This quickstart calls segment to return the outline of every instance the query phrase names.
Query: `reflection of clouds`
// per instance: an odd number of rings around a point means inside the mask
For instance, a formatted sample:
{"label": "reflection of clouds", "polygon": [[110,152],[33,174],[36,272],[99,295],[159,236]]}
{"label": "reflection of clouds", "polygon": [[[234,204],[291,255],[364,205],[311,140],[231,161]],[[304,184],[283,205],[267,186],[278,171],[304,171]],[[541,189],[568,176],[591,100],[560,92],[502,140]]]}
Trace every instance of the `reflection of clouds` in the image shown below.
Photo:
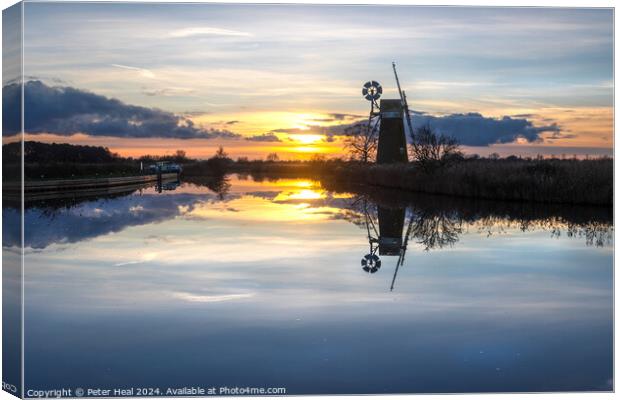
{"label": "reflection of clouds", "polygon": [[[397,291],[388,291],[397,257],[385,257],[383,268],[371,277],[360,272],[359,256],[367,246],[358,226],[330,215],[298,224],[303,213],[350,213],[354,221],[357,213],[341,205],[342,198],[284,199],[277,203],[257,196],[237,194],[224,201],[193,194],[180,202],[182,192],[160,196],[172,205],[158,207],[169,216],[165,223],[144,224],[65,247],[64,251],[55,251],[55,246],[27,255],[26,306],[30,316],[28,329],[41,347],[37,361],[58,359],[57,355],[73,350],[74,357],[99,357],[105,350],[91,353],[77,351],[75,342],[91,348],[95,344],[131,355],[126,359],[142,361],[141,348],[149,356],[171,349],[162,359],[190,353],[197,360],[175,369],[185,374],[222,371],[222,364],[215,361],[239,352],[227,374],[238,377],[239,365],[249,365],[248,357],[275,357],[274,364],[288,371],[298,365],[314,367],[319,357],[337,361],[337,368],[354,369],[370,360],[386,374],[411,369],[439,377],[449,368],[456,377],[466,368],[478,368],[487,388],[487,369],[509,371],[516,366],[538,378],[538,366],[564,377],[567,358],[585,360],[581,365],[600,365],[611,348],[613,306],[612,249],[590,248],[564,236],[551,240],[547,232],[538,230],[516,231],[514,235],[495,235],[463,234],[458,245],[443,251],[425,252],[422,245],[413,244],[399,273]],[[72,340],[46,342],[45,334],[61,330]],[[447,224],[422,224],[419,231],[443,232]],[[152,201],[124,204],[126,208],[142,205],[140,214],[151,213]],[[299,369],[291,375],[314,381],[315,376]],[[91,334],[65,328],[83,325]],[[286,210],[289,220],[273,219]],[[109,211],[103,204],[89,204],[102,210]],[[430,373],[427,365],[440,366]],[[523,386],[521,375],[513,380]],[[275,214],[264,214],[266,206]],[[149,332],[146,336],[127,332]]]}
{"label": "reflection of clouds", "polygon": [[[315,383],[317,359],[331,358],[338,369],[354,370],[357,377],[367,373],[367,360],[391,377],[406,369],[441,377],[448,370],[456,377],[466,368],[477,368],[487,389],[487,370],[522,368],[537,379],[540,365],[564,378],[567,358],[584,360],[581,365],[600,365],[611,350],[613,303],[613,249],[588,247],[564,235],[552,241],[547,231],[510,229],[506,235],[462,234],[457,246],[429,253],[412,239],[405,263],[399,269],[397,291],[389,291],[397,257],[385,256],[382,268],[372,277],[360,271],[359,257],[367,248],[365,236],[356,224],[361,214],[346,196],[283,196],[308,187],[279,189],[266,182],[263,190],[252,193],[232,191],[223,201],[205,190],[178,191],[87,202],[75,207],[46,214],[42,209],[28,209],[29,224],[37,216],[38,244],[52,244],[56,238],[70,245],[43,248],[26,253],[26,307],[31,343],[39,348],[30,359],[43,364],[59,359],[68,376],[73,376],[76,358],[83,361],[84,369],[98,377],[94,361],[118,351],[128,355],[114,371],[130,366],[143,371],[143,361],[156,354],[166,361],[184,353],[193,360],[173,369],[183,374],[224,373],[239,377],[239,365],[251,364],[252,357],[269,358],[286,372],[292,369],[291,381],[301,376]],[[438,215],[430,207],[409,207],[406,216],[415,221],[415,236],[434,234],[434,243],[445,242],[446,234],[455,231],[450,223],[456,214],[445,212],[435,221],[423,220]],[[49,332],[62,332],[64,341],[48,341]],[[166,381],[172,370],[166,365],[156,381]],[[590,373],[597,379],[609,376],[608,370]],[[512,379],[520,385],[527,379],[519,375]],[[222,366],[221,359],[228,359],[233,367]],[[339,373],[322,369],[319,376]],[[480,216],[463,221],[467,227]],[[257,377],[254,367],[246,376]],[[113,361],[98,362],[108,368]]]}
{"label": "reflection of clouds", "polygon": [[[198,204],[190,211],[183,214],[184,218],[201,219],[217,219],[277,223],[293,222],[316,223],[329,220],[331,216],[341,212],[337,205],[323,199],[290,198],[285,194],[278,194],[272,201],[252,195],[247,195],[236,198],[227,199],[227,202],[215,202]],[[279,196],[283,196],[281,200],[277,200]]]}
{"label": "reflection of clouds", "polygon": [[190,293],[182,292],[171,292],[172,297],[190,302],[203,303],[213,303],[236,300],[245,299],[249,298],[254,297],[254,293],[231,294],[225,295],[202,295]]}
{"label": "reflection of clouds", "polygon": [[[141,205],[136,206],[130,207],[129,211],[132,212],[139,212],[144,210],[144,207]],[[179,206],[182,207],[184,206]]]}
{"label": "reflection of clouds", "polygon": [[[270,310],[262,319],[278,320],[300,312],[307,319],[317,318],[336,319],[343,312],[354,319],[403,314],[414,319],[432,320],[467,316],[480,319],[510,317],[506,323],[521,319],[557,322],[573,320],[577,314],[581,320],[593,320],[605,317],[611,311],[610,253],[582,247],[575,248],[569,240],[555,241],[552,248],[541,234],[526,233],[518,248],[506,237],[494,238],[494,249],[488,249],[488,239],[475,236],[464,236],[463,245],[444,252],[411,252],[400,272],[398,290],[389,293],[389,281],[395,265],[387,263],[373,280],[359,272],[358,258],[360,249],[357,228],[349,224],[330,225],[321,223],[304,232],[289,226],[253,226],[239,236],[227,234],[225,228],[206,229],[192,243],[160,249],[149,261],[131,263],[131,268],[109,268],[112,259],[129,260],[149,228],[141,227],[112,241],[102,238],[77,245],[67,252],[28,255],[28,283],[33,302],[39,302],[42,298],[55,299],[50,303],[68,310],[88,310],[91,306],[115,308],[133,308],[184,307],[169,301],[170,297],[193,303],[216,303],[253,298],[251,303],[244,302],[234,311],[242,316]],[[187,225],[187,221],[177,219],[172,222],[174,231]],[[202,227],[195,227],[182,234],[193,238]],[[142,250],[147,254],[157,249],[157,244]],[[59,296],[58,287],[67,289]]]}
{"label": "reflection of clouds", "polygon": [[[34,249],[41,249],[53,244],[74,243],[110,233],[119,232],[128,227],[165,221],[190,211],[198,204],[209,199],[213,195],[207,194],[182,194],[162,196],[156,194],[134,195],[110,199],[97,200],[85,202],[69,208],[60,208],[53,210],[39,207],[26,209],[24,222],[25,230],[25,246]],[[9,230],[3,234],[3,246],[7,247],[20,245],[20,237]],[[19,211],[14,209],[4,209],[3,213],[7,224],[19,224]]]}
{"label": "reflection of clouds", "polygon": [[[281,223],[291,222],[324,223],[331,221],[345,220],[363,227],[362,213],[356,205],[356,198],[347,193],[338,193],[322,189],[319,183],[312,181],[287,179],[275,182],[251,183],[235,179],[231,191],[224,200],[203,187],[190,184],[179,187],[176,191],[160,194],[151,189],[144,190],[140,196],[136,194],[120,197],[87,201],[72,206],[52,208],[42,206],[27,208],[25,219],[25,243],[31,250],[42,249],[53,243],[69,244],[120,231],[128,227],[156,223],[180,217],[186,220],[206,221],[210,219],[252,222]],[[587,244],[602,246],[610,244],[613,239],[613,227],[604,222],[572,222],[561,217],[518,215],[512,218],[511,213],[487,211],[483,213],[435,205],[400,202],[402,208],[407,206],[407,218],[414,221],[410,237],[417,242],[425,243],[426,248],[440,248],[447,243],[455,243],[463,232],[478,231],[487,235],[524,232],[530,230],[547,230],[554,236],[584,237]],[[3,245],[7,247],[20,245],[19,232],[8,230],[4,234]],[[19,223],[19,212],[6,207],[3,212],[7,226]],[[239,182],[251,191],[241,191],[234,186]]]}

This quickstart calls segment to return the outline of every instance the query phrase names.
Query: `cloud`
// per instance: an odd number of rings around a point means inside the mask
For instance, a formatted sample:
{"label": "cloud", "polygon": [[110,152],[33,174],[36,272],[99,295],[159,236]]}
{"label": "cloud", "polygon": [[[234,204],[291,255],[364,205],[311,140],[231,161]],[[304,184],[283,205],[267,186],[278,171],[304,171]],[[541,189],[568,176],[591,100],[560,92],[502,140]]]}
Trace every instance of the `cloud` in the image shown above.
{"label": "cloud", "polygon": [[579,137],[577,136],[579,135],[566,133],[567,134],[562,134],[558,131],[559,132],[553,132],[553,134],[547,139],[550,141],[557,139],[573,139]]}
{"label": "cloud", "polygon": [[313,118],[309,119],[310,121],[319,122],[331,122],[348,120],[364,118],[364,116],[362,115],[357,114],[341,113],[329,113],[328,115],[327,113],[327,118]]}
{"label": "cloud", "polygon": [[[551,139],[570,138],[566,135],[560,135],[561,129],[556,123],[539,126],[535,126],[532,121],[526,118],[517,118],[513,116],[505,116],[500,118],[486,117],[478,113],[453,114],[442,116],[436,116],[420,111],[411,111],[412,119],[414,128],[418,128],[428,123],[439,133],[456,138],[462,145],[473,146],[487,146],[498,143],[502,144],[514,142],[518,139],[524,139],[530,142],[537,142],[542,140],[541,133],[552,133]],[[355,121],[331,126],[308,125],[307,129],[291,128],[274,129],[272,133],[284,133],[292,135],[301,134],[316,134],[325,135],[326,142],[332,142],[336,136],[347,136],[367,127],[367,118]],[[342,114],[350,117],[354,114]]]}
{"label": "cloud", "polygon": [[365,120],[357,121],[353,123],[340,124],[338,125],[324,126],[313,124],[306,124],[304,128],[281,128],[272,130],[270,133],[283,133],[291,135],[309,135],[307,134],[332,136],[337,135],[343,135],[347,134],[346,130],[350,127],[359,123],[363,123]]}
{"label": "cloud", "polygon": [[189,95],[197,92],[196,90],[191,88],[175,87],[166,87],[159,89],[153,89],[143,88],[142,93],[146,95],[151,97],[156,96],[178,96]]}
{"label": "cloud", "polygon": [[280,128],[272,130],[271,132],[276,133],[281,133],[294,134],[292,135],[298,134],[302,134],[315,133],[314,128],[315,128],[319,127],[314,125],[309,125],[308,128],[304,129],[298,128]]}
{"label": "cloud", "polygon": [[[186,139],[197,138],[241,138],[238,134],[225,130],[205,129],[197,126],[189,119],[163,110],[126,104],[120,101],[71,87],[48,86],[40,81],[29,81],[24,84],[25,131],[32,134],[47,133],[68,136],[81,133],[93,136],[105,136],[143,138],[153,137]],[[10,84],[3,87],[3,112],[8,111],[3,122],[5,128],[3,132],[4,137],[20,131],[19,114],[10,111],[19,106],[21,88],[19,84]]]}
{"label": "cloud", "polygon": [[227,120],[226,125],[233,125],[238,123],[241,122],[237,120],[231,120],[233,121],[228,121]]}
{"label": "cloud", "polygon": [[267,133],[260,135],[256,135],[248,137],[246,137],[246,140],[252,141],[263,142],[281,142],[281,141],[275,134],[271,133]]}
{"label": "cloud", "polygon": [[176,38],[184,38],[198,36],[253,36],[251,33],[247,32],[211,27],[204,26],[202,27],[192,27],[175,30],[169,33],[167,37]]}
{"label": "cloud", "polygon": [[[298,128],[283,128],[275,129],[269,132],[269,135],[274,135],[276,133],[284,133],[292,136],[287,139],[291,141],[295,141],[294,135],[323,135],[326,142],[333,142],[335,136],[347,136],[352,135],[354,130],[353,127],[358,126],[365,126],[368,120],[364,119],[365,120],[354,121],[354,122],[328,126],[324,126],[312,124],[307,124],[304,129]],[[346,114],[351,116],[354,114]]]}
{"label": "cloud", "polygon": [[136,67],[119,64],[111,64],[112,67],[138,72],[141,76],[152,79],[155,78],[155,74],[151,71],[147,69]]}
{"label": "cloud", "polygon": [[439,133],[456,138],[461,144],[471,146],[486,146],[498,143],[511,143],[521,138],[531,142],[541,141],[541,133],[550,132],[556,134],[560,132],[560,127],[554,123],[542,126],[536,126],[529,120],[525,118],[516,118],[505,116],[500,118],[486,117],[478,113],[467,113],[465,114],[452,114],[444,116],[434,116],[426,114],[415,114],[412,119],[414,128],[419,128],[427,123]]}
{"label": "cloud", "polygon": [[357,114],[341,113],[330,113],[329,116],[335,120],[355,119],[360,118],[364,118],[364,116],[362,115]]}

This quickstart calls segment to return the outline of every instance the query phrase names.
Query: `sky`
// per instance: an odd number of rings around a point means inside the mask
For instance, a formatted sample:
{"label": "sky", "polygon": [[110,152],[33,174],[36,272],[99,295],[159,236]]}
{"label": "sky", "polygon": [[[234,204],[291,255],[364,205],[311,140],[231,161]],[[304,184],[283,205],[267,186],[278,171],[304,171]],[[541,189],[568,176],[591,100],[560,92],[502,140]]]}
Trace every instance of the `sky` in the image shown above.
{"label": "sky", "polygon": [[440,132],[457,137],[468,153],[533,155],[544,154],[611,155],[613,144],[613,11],[609,9],[489,8],[378,6],[172,4],[114,4],[26,3],[24,37],[26,132],[34,140],[104,145],[123,155],[169,154],[183,148],[191,157],[209,157],[220,144],[234,157],[262,158],[275,151],[284,159],[309,158],[318,153],[330,157],[343,156],[344,128],[368,117],[369,103],[361,97],[361,86],[370,79],[380,81],[384,89],[383,98],[398,98],[391,62],[395,60],[416,126],[429,122]]}

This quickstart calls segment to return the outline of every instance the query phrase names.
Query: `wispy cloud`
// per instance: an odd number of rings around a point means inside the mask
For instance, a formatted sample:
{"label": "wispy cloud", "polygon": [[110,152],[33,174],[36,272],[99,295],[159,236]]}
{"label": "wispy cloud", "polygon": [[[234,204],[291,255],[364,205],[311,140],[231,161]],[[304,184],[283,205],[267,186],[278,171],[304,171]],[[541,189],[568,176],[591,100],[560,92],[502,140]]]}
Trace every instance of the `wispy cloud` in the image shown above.
{"label": "wispy cloud", "polygon": [[131,265],[143,263],[145,261],[129,261],[127,262],[123,262],[114,264],[115,267]]}
{"label": "wispy cloud", "polygon": [[180,29],[169,32],[168,37],[175,38],[182,38],[198,36],[245,36],[243,37],[253,36],[251,33],[247,32],[225,29],[213,27],[204,26],[202,27],[192,27]]}
{"label": "wispy cloud", "polygon": [[245,139],[250,141],[267,142],[281,142],[281,140],[275,134],[271,133],[265,133],[265,134],[250,136],[251,137],[246,137]]}
{"label": "wispy cloud", "polygon": [[177,96],[188,95],[196,93],[196,89],[181,87],[166,87],[159,89],[148,89],[146,88],[141,92],[148,96]]}
{"label": "wispy cloud", "polygon": [[111,66],[122,69],[134,71],[140,74],[141,76],[152,79],[156,77],[154,73],[151,71],[147,69],[136,67],[126,65],[118,64],[111,64]]}

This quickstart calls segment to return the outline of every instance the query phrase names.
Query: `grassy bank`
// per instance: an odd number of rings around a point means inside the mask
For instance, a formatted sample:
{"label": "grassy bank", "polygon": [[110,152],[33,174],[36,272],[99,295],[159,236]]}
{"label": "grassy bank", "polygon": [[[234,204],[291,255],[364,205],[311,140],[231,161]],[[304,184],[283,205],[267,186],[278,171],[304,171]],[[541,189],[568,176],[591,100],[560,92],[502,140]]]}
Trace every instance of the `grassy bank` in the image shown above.
{"label": "grassy bank", "polygon": [[[417,192],[484,199],[569,204],[585,204],[611,206],[613,202],[613,159],[521,159],[513,156],[506,158],[470,158],[458,157],[446,164],[438,164],[432,168],[420,168],[416,163],[385,165],[365,164],[340,160],[325,160],[318,158],[312,161],[270,161],[239,159],[235,161],[227,157],[223,149],[207,160],[196,160],[187,158],[182,150],[175,155],[160,158],[144,156],[137,159],[120,157],[106,148],[63,144],[48,144],[36,142],[24,142],[24,171],[26,180],[37,180],[128,176],[140,174],[140,164],[147,166],[153,162],[165,160],[182,164],[184,178],[219,177],[232,173],[248,175],[257,180],[275,178],[308,178],[326,181],[337,181],[372,186],[378,186]],[[18,181],[21,176],[21,143],[3,144],[3,178],[5,182]]]}
{"label": "grassy bank", "polygon": [[505,160],[476,159],[462,161],[431,172],[423,172],[413,164],[385,165],[360,165],[344,164],[324,169],[323,174],[339,180],[369,185],[386,187],[426,193],[486,199],[552,203],[604,205],[611,206],[613,202],[613,159],[583,160]]}
{"label": "grassy bank", "polygon": [[185,166],[186,176],[233,173],[246,174],[258,180],[273,177],[309,178],[389,188],[415,192],[494,200],[519,201],[566,204],[583,204],[611,206],[613,201],[613,159],[580,160],[576,159],[485,159],[479,158],[462,160],[426,173],[414,163],[387,165],[365,164],[340,161],[288,162],[235,162],[231,160],[216,162],[209,160]]}

